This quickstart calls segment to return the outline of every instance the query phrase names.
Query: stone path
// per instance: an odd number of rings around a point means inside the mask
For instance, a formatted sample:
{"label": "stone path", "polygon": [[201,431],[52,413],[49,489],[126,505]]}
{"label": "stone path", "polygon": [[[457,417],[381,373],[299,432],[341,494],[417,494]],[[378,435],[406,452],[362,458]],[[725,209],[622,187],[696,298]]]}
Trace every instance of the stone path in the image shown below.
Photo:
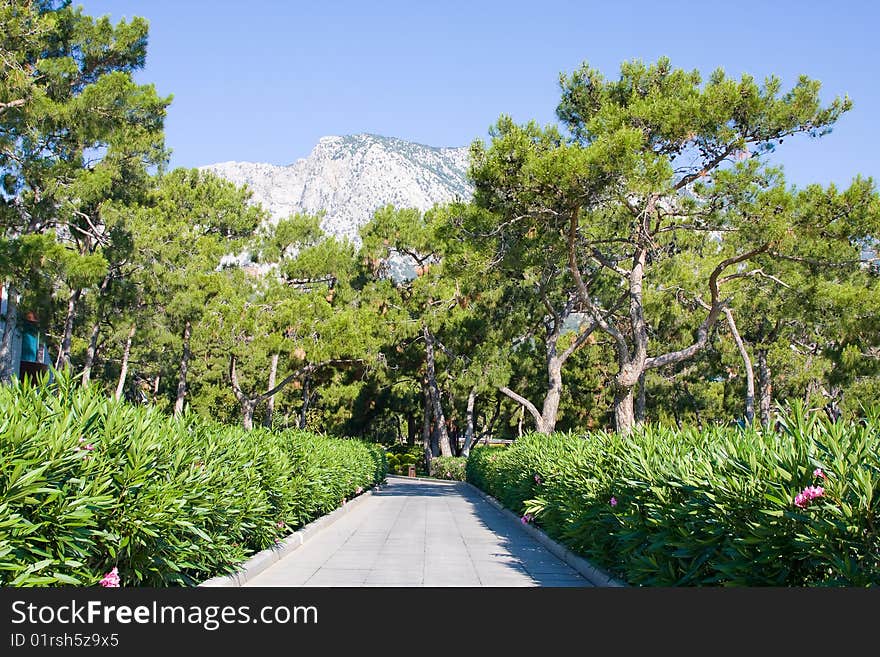
{"label": "stone path", "polygon": [[299,548],[247,582],[246,586],[452,586],[459,587],[498,586],[591,586],[588,581],[529,536],[518,523],[500,512],[467,486],[459,483],[389,477],[388,483],[357,507],[317,534]]}

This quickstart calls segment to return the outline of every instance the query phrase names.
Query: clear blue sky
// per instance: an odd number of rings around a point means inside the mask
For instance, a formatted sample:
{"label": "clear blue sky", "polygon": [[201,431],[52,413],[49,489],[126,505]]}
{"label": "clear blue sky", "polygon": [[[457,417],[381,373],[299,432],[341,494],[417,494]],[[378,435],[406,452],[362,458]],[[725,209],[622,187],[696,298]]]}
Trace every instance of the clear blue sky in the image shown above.
{"label": "clear blue sky", "polygon": [[194,166],[229,160],[288,164],[307,154],[322,135],[370,132],[436,146],[461,146],[487,134],[488,127],[504,112],[518,121],[552,122],[558,98],[557,76],[587,61],[608,76],[616,76],[621,61],[635,58],[650,61],[667,54],[676,66],[708,73],[720,66],[729,74],[780,75],[787,87],[802,73],[822,81],[824,99],[848,93],[855,103],[830,135],[818,140],[787,140],[773,157],[785,167],[789,181],[799,185],[815,182],[846,184],[858,173],[880,179],[880,3],[869,1],[679,1],[608,2],[547,0],[363,2],[332,0],[305,2],[277,0],[73,0],[89,14],[148,18],[151,26],[147,66],[137,79],[155,83],[160,93],[175,95],[165,128],[173,166]]}

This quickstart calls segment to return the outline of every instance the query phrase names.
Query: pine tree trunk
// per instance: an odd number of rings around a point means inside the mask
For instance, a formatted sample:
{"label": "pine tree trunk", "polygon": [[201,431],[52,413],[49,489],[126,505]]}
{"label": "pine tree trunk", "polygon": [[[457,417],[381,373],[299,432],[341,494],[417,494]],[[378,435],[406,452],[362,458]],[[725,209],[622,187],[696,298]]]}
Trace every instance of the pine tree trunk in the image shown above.
{"label": "pine tree trunk", "polygon": [[84,365],[82,376],[82,384],[85,388],[90,384],[91,371],[96,358],[97,348],[97,343],[100,332],[100,317],[93,325],[90,333],[89,344],[86,354],[86,359]]}
{"label": "pine tree trunk", "polygon": [[303,380],[303,403],[300,416],[299,427],[301,430],[305,430],[307,425],[307,414],[309,406],[310,396],[310,377],[306,376]]}
{"label": "pine tree trunk", "polygon": [[13,358],[13,351],[12,340],[17,330],[18,307],[16,298],[17,294],[14,288],[7,287],[7,309],[5,319],[5,327],[3,336],[0,342],[0,382],[7,383],[16,375]]}
{"label": "pine tree trunk", "polygon": [[684,428],[683,427],[678,410],[677,401],[673,405],[673,414],[677,429],[680,431]]}
{"label": "pine tree trunk", "polygon": [[553,432],[556,424],[562,389],[561,361],[557,358],[552,358],[548,364],[548,389],[544,401],[541,415],[542,419],[541,426],[537,428],[540,433],[548,434]]}
{"label": "pine tree trunk", "polygon": [[646,414],[646,387],[645,383],[646,373],[644,370],[639,377],[638,386],[638,394],[635,400],[635,408],[634,415],[636,423],[641,423],[645,422]]}
{"label": "pine tree trunk", "polygon": [[62,370],[70,366],[70,353],[74,320],[76,311],[76,306],[82,293],[82,289],[75,289],[71,293],[68,299],[68,303],[62,336],[61,345],[55,367],[58,370]]}
{"label": "pine tree trunk", "polygon": [[247,431],[253,430],[253,418],[256,407],[256,401],[251,399],[246,399],[240,402],[242,417],[242,422],[243,428]]}
{"label": "pine tree trunk", "polygon": [[411,446],[415,444],[415,438],[417,431],[417,421],[412,415],[408,414],[406,418],[407,427],[406,444]]}
{"label": "pine tree trunk", "polygon": [[260,397],[253,398],[245,395],[241,390],[237,375],[236,366],[236,358],[233,353],[230,357],[230,377],[233,393],[239,403],[242,419],[243,428],[247,431],[253,430],[253,417]]}
{"label": "pine tree trunk", "polygon": [[[133,339],[136,329],[136,323],[133,322],[128,332],[124,348],[119,378],[115,393],[115,397],[117,400],[121,399],[124,391],[127,375],[129,361]],[[154,396],[158,389],[159,377],[157,375],[154,387]]]}
{"label": "pine tree trunk", "polygon": [[619,388],[614,398],[614,414],[616,431],[624,435],[630,434],[635,424],[633,390],[632,386],[626,388]]}
{"label": "pine tree trunk", "polygon": [[430,394],[426,381],[423,385],[423,409],[422,432],[423,448],[425,455],[426,468],[430,473],[430,464],[433,457],[432,443],[431,418],[431,405]]}
{"label": "pine tree trunk", "polygon": [[[279,358],[279,353],[274,353],[271,359],[269,377],[267,390],[271,391],[275,387],[276,381],[277,369]],[[266,414],[264,423],[266,427],[271,428],[273,419],[274,407],[274,401],[275,397],[273,394],[267,401]]]}
{"label": "pine tree trunk", "polygon": [[436,418],[432,426],[432,433],[431,444],[432,452],[433,456],[437,457],[442,455],[440,448],[440,441],[439,432],[437,427]]}
{"label": "pine tree trunk", "polygon": [[[102,313],[98,309],[96,318],[91,331],[82,377],[82,385],[85,387],[89,385],[92,369],[96,359],[97,349],[97,343],[100,332],[100,324],[103,318]],[[110,272],[104,278],[102,282],[97,295],[97,299],[100,300],[106,292],[108,286],[111,279]]]}
{"label": "pine tree trunk", "polygon": [[442,407],[442,400],[438,384],[436,378],[434,344],[434,338],[425,326],[423,330],[426,342],[427,377],[430,391],[433,409],[433,413],[438,436],[439,447],[441,456],[450,456],[452,455],[445,417]]}
{"label": "pine tree trunk", "polygon": [[758,384],[759,388],[759,411],[761,424],[765,427],[770,428],[772,420],[772,381],[771,372],[767,360],[768,353],[766,349],[761,349],[757,351]]}
{"label": "pine tree trunk", "polygon": [[174,410],[174,416],[179,416],[183,411],[187,385],[186,380],[190,354],[191,322],[187,321],[185,324],[182,341],[183,345],[182,355],[180,365],[179,379],[176,400]]}
{"label": "pine tree trunk", "polygon": [[461,453],[462,456],[467,457],[469,454],[474,438],[475,433],[474,428],[474,410],[476,398],[476,387],[472,387],[469,392],[466,410],[466,425],[464,443]]}
{"label": "pine tree trunk", "polygon": [[501,397],[496,396],[496,405],[492,416],[481,433],[481,437],[485,435],[485,443],[486,445],[490,444],[490,440],[498,420],[501,414]]}
{"label": "pine tree trunk", "polygon": [[[520,405],[520,416],[518,432],[522,436],[522,424],[525,410],[528,410],[535,422],[536,431],[539,433],[549,433],[549,431],[545,426],[544,417],[531,402],[506,386],[502,386],[498,390],[515,401]],[[548,399],[553,396],[549,393],[545,398],[545,408],[552,405],[552,398],[548,405]],[[554,410],[553,423],[555,426],[555,412]],[[555,405],[558,407],[558,398]],[[551,412],[550,408],[547,413]]]}
{"label": "pine tree trunk", "polygon": [[724,311],[732,336],[743,361],[746,377],[745,408],[745,418],[748,425],[753,424],[755,413],[755,385],[754,370],[747,350],[738,330],[730,309],[725,308]]}

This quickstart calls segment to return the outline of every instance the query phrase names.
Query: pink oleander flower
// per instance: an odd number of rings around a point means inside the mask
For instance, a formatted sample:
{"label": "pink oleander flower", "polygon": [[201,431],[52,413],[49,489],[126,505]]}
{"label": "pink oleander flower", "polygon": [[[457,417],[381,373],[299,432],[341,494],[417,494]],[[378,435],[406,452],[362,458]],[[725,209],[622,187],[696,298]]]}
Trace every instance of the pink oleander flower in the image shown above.
{"label": "pink oleander flower", "polygon": [[541,485],[542,481],[541,477],[537,474],[535,475],[534,476],[534,480],[537,484]]}
{"label": "pink oleander flower", "polygon": [[117,567],[113,567],[111,571],[105,574],[99,582],[101,586],[106,587],[120,587],[120,579]]}
{"label": "pink oleander flower", "polygon": [[825,491],[823,487],[819,486],[810,486],[803,489],[803,491],[796,496],[793,504],[799,508],[806,508],[813,500],[824,496]]}
{"label": "pink oleander flower", "polygon": [[521,521],[524,524],[529,524],[534,518],[533,514],[527,513],[522,516]]}
{"label": "pink oleander flower", "polygon": [[359,495],[363,492],[363,488],[359,486],[356,490],[354,494]]}
{"label": "pink oleander flower", "polygon": [[284,528],[285,524],[284,522],[279,520],[280,521],[276,522],[276,527],[280,528]]}
{"label": "pink oleander flower", "polygon": [[816,468],[813,473],[813,476],[824,480],[828,478],[821,468]]}
{"label": "pink oleander flower", "polygon": [[616,507],[618,503],[618,501],[616,497],[612,496],[609,501],[609,503],[612,507]]}

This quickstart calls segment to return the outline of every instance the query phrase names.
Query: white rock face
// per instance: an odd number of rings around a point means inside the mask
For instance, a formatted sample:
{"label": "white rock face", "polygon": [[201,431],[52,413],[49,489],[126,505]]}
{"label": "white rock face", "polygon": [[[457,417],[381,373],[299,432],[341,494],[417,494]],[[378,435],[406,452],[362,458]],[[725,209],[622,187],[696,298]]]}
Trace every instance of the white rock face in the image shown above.
{"label": "white rock face", "polygon": [[359,242],[357,230],[370,220],[376,209],[389,203],[400,208],[417,208],[424,211],[438,203],[469,199],[473,191],[466,179],[468,148],[436,148],[396,139],[367,134],[323,137],[308,157],[286,167],[262,163],[226,162],[203,167],[239,185],[247,185],[253,192],[253,200],[270,211],[275,222],[297,212],[310,213],[325,212],[321,227],[328,233]]}

